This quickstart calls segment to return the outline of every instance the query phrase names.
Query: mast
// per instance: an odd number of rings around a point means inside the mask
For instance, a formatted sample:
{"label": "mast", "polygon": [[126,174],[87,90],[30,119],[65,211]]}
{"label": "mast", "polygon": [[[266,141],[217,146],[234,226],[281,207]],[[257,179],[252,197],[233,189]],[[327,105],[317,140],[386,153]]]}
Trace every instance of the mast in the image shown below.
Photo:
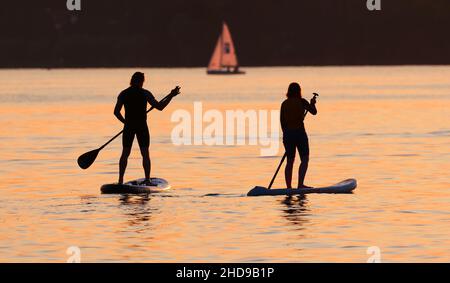
{"label": "mast", "polygon": [[224,67],[223,66],[222,60],[223,56],[223,40],[224,26],[224,22],[222,25],[222,30],[220,36],[220,68]]}

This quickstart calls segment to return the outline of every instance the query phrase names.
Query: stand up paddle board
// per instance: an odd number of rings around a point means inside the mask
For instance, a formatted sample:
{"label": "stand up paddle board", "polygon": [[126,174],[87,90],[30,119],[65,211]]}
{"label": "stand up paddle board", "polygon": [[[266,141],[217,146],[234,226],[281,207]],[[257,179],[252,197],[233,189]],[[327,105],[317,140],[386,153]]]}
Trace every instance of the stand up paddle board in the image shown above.
{"label": "stand up paddle board", "polygon": [[357,186],[357,181],[354,179],[349,179],[328,187],[305,189],[268,189],[264,187],[260,187],[258,186],[254,188],[248,192],[247,196],[265,196],[288,195],[299,195],[316,193],[323,194],[342,194],[351,193]]}
{"label": "stand up paddle board", "polygon": [[144,184],[145,179],[140,179],[127,182],[123,184],[116,184],[118,183],[110,184],[106,184],[101,187],[101,192],[104,194],[133,194],[158,193],[166,191],[170,189],[171,187],[167,181],[163,179],[159,178],[151,178],[152,183],[151,187]]}

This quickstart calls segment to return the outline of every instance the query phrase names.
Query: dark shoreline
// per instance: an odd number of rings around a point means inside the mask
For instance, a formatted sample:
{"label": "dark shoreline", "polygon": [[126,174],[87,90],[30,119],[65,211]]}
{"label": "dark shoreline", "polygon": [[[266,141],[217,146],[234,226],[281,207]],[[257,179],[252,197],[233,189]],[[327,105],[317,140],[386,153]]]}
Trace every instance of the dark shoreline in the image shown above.
{"label": "dark shoreline", "polygon": [[[29,70],[33,69],[46,70],[53,70],[76,69],[140,69],[138,68],[147,69],[198,69],[204,68],[206,71],[207,67],[205,66],[61,66],[55,67],[33,66],[6,67],[0,66],[0,70],[7,70],[18,69]],[[341,68],[350,67],[441,67],[450,66],[450,61],[449,63],[437,64],[389,64],[367,65],[363,64],[345,65],[278,65],[271,65],[273,66],[265,65],[245,66],[241,66],[242,69],[249,68],[287,68],[306,67],[304,68],[313,67],[343,67]]]}
{"label": "dark shoreline", "polygon": [[408,0],[382,1],[382,11],[367,11],[365,0],[305,0],[301,1],[285,0],[274,1],[268,0],[251,1],[223,0],[208,1],[204,0],[151,0],[135,0],[131,3],[109,0],[83,1],[82,11],[68,11],[64,1],[41,0],[28,2],[25,10],[24,3],[16,1],[5,1],[0,12],[0,68],[71,68],[98,67],[117,68],[130,66],[147,67],[207,67],[219,34],[222,21],[226,21],[232,33],[240,65],[245,66],[282,66],[397,65],[441,65],[450,64],[450,38],[447,34],[450,23],[450,2],[446,0],[435,0],[431,6],[427,0]]}

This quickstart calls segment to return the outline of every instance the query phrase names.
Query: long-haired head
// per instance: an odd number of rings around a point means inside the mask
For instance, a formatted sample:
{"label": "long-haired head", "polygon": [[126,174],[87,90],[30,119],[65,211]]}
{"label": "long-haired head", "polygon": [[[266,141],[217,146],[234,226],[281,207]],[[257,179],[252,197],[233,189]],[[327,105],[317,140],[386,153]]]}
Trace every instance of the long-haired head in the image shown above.
{"label": "long-haired head", "polygon": [[298,83],[294,82],[290,84],[288,88],[287,95],[288,98],[292,98],[294,97],[301,98],[301,87]]}
{"label": "long-haired head", "polygon": [[134,87],[142,87],[144,83],[145,79],[144,73],[140,72],[137,72],[133,74],[131,79],[130,81],[130,85]]}

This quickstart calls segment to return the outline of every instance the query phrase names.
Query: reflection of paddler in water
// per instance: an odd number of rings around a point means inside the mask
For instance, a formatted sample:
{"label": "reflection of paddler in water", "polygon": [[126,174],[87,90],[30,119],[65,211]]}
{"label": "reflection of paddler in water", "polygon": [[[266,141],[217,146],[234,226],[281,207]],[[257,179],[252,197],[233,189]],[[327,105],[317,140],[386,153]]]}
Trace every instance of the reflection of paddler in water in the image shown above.
{"label": "reflection of paddler in water", "polygon": [[282,103],[280,117],[281,125],[283,132],[283,143],[286,151],[287,161],[285,169],[285,178],[287,188],[292,188],[292,173],[297,149],[300,155],[301,163],[298,175],[298,188],[311,188],[303,184],[308,167],[309,159],[309,146],[308,137],[304,125],[304,119],[307,112],[309,112],[314,115],[318,114],[315,106],[316,102],[316,96],[312,98],[310,103],[305,99],[302,98],[300,85],[297,83],[291,83],[288,88],[287,99]]}
{"label": "reflection of paddler in water", "polygon": [[[306,196],[302,195],[301,195],[297,197],[291,196],[287,196],[281,203],[287,206],[287,208],[283,210],[285,218],[292,223],[292,224],[301,226],[307,222],[308,222],[308,220],[304,218],[304,217],[309,210],[307,207],[307,201]],[[298,227],[298,229],[303,229],[300,227]]]}
{"label": "reflection of paddler in water", "polygon": [[[124,129],[122,139],[123,150],[120,160],[118,184],[122,184],[127,164],[128,158],[130,154],[135,135],[138,141],[143,160],[143,166],[145,173],[146,185],[152,185],[150,178],[151,164],[149,152],[150,138],[147,122],[147,102],[153,107],[161,111],[169,104],[173,97],[180,93],[180,87],[174,88],[166,98],[158,102],[151,92],[143,88],[145,78],[143,73],[137,72],[131,77],[130,87],[121,92],[117,99],[117,103],[115,107],[114,114],[124,125]],[[125,109],[125,117],[122,116],[121,111],[123,106]]]}
{"label": "reflection of paddler in water", "polygon": [[152,212],[157,209],[150,207],[150,197],[149,193],[144,195],[138,196],[122,195],[119,200],[122,207],[126,210],[126,214],[129,218],[128,223],[132,226],[138,226],[151,220]]}

